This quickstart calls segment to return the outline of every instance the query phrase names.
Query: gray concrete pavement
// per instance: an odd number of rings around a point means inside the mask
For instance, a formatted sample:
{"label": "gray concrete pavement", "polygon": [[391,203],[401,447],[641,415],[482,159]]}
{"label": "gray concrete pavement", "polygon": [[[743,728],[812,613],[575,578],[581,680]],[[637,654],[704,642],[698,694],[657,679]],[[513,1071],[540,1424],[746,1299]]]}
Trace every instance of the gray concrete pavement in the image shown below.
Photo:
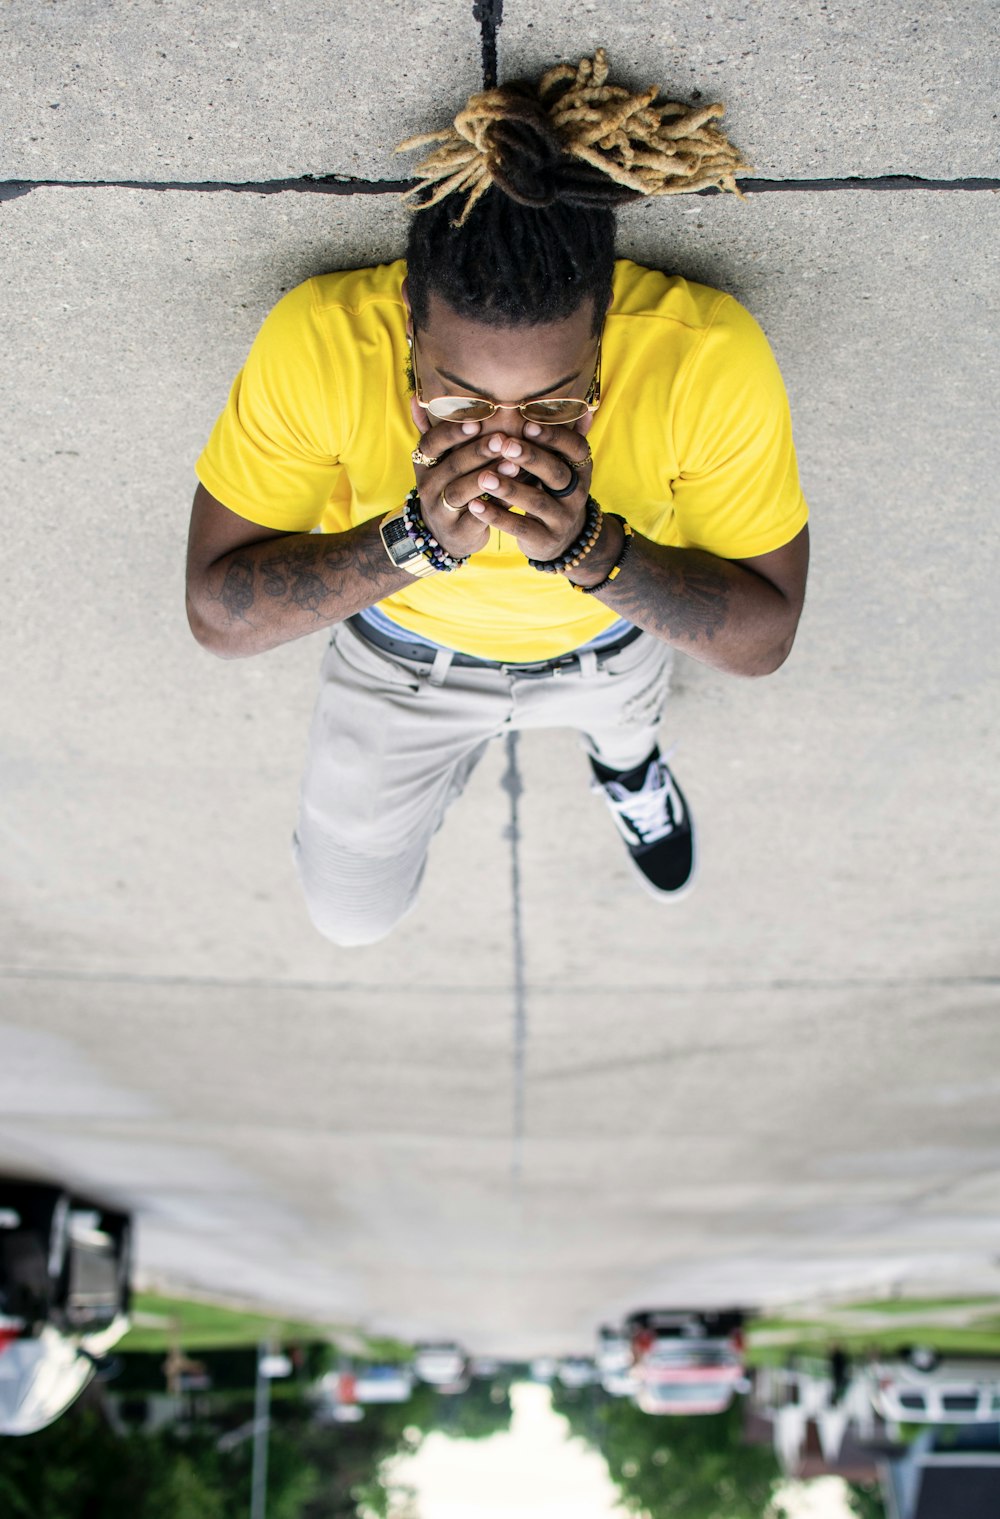
{"label": "gray concrete pavement", "polygon": [[727,105],[725,129],[763,177],[800,179],[899,173],[935,178],[997,175],[996,101],[1000,79],[1000,24],[990,0],[969,0],[943,9],[932,0],[918,0],[904,9],[856,0],[822,0],[808,7],[786,0],[751,6],[739,0],[717,0],[709,9],[697,4],[662,5],[643,0],[622,0],[611,9],[590,0],[535,4],[533,0],[504,0],[499,49],[500,77],[533,77],[557,60],[575,61],[598,45],[606,46],[617,80],[636,89],[657,81],[669,99],[721,101]]}
{"label": "gray concrete pavement", "polygon": [[[698,892],[667,913],[637,890],[572,734],[530,734],[518,742],[524,967],[514,966],[507,750],[494,746],[435,844],[421,905],[392,950],[337,951],[314,936],[298,903],[287,846],[322,634],[250,662],[217,663],[191,642],[182,614],[182,560],[194,460],[265,310],[307,274],[397,256],[406,221],[389,198],[38,188],[0,207],[5,296],[18,334],[0,359],[8,403],[0,417],[8,484],[1,765],[5,916],[0,936],[0,1163],[56,1169],[141,1208],[141,1264],[159,1276],[389,1330],[466,1334],[475,1348],[523,1351],[579,1346],[599,1317],[661,1296],[774,1301],[910,1278],[994,1282],[1000,1173],[996,931],[996,580],[997,194],[959,192],[793,194],[662,202],[622,216],[621,252],[731,290],[764,322],[788,382],[804,483],[814,512],[812,587],[795,654],[775,678],[743,683],[682,660],[663,731],[697,816],[703,856]],[[990,23],[981,8],[967,5],[946,25],[921,9],[904,48],[896,10],[869,12],[867,56],[883,62],[865,85],[849,13],[796,23],[771,10],[754,54],[738,63],[739,17],[718,28],[730,61],[717,77],[692,29],[650,51],[638,9],[616,12],[596,38],[643,77],[673,55],[685,64],[671,82],[729,95],[734,135],[768,174],[973,174],[996,171],[996,127],[983,112]],[[143,117],[130,105],[120,140],[75,126],[4,171],[46,177],[238,178],[335,170],[383,174],[383,118],[369,109],[384,76],[377,26],[349,10],[330,161],[310,148],[311,94],[279,49],[288,130],[276,156],[265,102],[234,92],[216,139],[190,146],[163,102],[203,104],[188,72]],[[432,5],[411,20],[466,61],[422,66],[388,94],[402,135],[441,101],[440,78],[463,97],[479,40],[466,15],[443,29]],[[17,74],[27,124],[79,12],[28,21],[13,7],[5,15],[34,60]],[[581,50],[555,5],[529,31],[519,5],[507,3],[500,66]],[[137,6],[99,60],[132,102],[154,98],[133,38],[151,21]],[[930,120],[915,110],[936,69],[954,74]],[[204,53],[218,59],[230,33],[222,9],[208,22]],[[816,57],[814,95],[791,86],[808,46]],[[98,126],[110,108],[93,79],[81,95]],[[822,138],[806,128],[819,100],[838,128]],[[524,1088],[515,1085],[518,1016],[526,1024]],[[345,169],[333,148],[350,141],[364,167]],[[876,106],[876,131],[850,92]]]}
{"label": "gray concrete pavement", "polygon": [[512,1178],[510,1014],[502,989],[474,997],[450,987],[413,990],[85,984],[6,981],[21,1013],[6,1022],[0,1155],[99,1182],[144,1206],[143,1261],[160,1276],[402,1333],[462,1333],[474,1347],[514,1354],[584,1345],[597,1320],[640,1303],[686,1298],[776,1303],[818,1291],[870,1290],[910,1276],[988,1285],[1000,1191],[996,1104],[994,1011],[979,991],[951,992],[946,1009],[951,1038],[942,1038],[940,1000],[926,989],[749,989],[669,995],[631,985],[616,1002],[604,992],[531,996],[525,1139],[520,1180]]}
{"label": "gray concrete pavement", "polygon": [[311,175],[398,179],[407,162],[391,152],[398,141],[445,124],[473,90],[481,86],[479,30],[468,6],[428,0],[412,6],[396,1],[338,0],[335,6],[300,0],[270,8],[235,4],[230,0],[119,4],[72,0],[44,7],[13,0],[0,17],[0,44],[6,127],[0,152],[0,178],[241,182]]}

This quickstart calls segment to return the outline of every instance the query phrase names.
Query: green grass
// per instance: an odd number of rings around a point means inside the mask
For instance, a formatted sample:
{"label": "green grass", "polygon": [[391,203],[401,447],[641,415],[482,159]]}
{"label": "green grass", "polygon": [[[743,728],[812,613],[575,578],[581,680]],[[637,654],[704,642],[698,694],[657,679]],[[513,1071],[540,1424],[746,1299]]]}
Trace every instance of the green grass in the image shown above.
{"label": "green grass", "polygon": [[413,1346],[388,1337],[364,1336],[371,1361],[396,1364],[410,1362],[413,1358]]}
{"label": "green grass", "polygon": [[[995,1297],[984,1297],[900,1298],[861,1301],[836,1305],[828,1310],[828,1317],[819,1316],[806,1319],[767,1317],[752,1321],[749,1330],[749,1361],[755,1365],[780,1365],[791,1355],[823,1353],[836,1342],[856,1356],[889,1355],[917,1342],[945,1353],[1000,1355],[1000,1304]],[[904,1322],[908,1315],[922,1316],[964,1308],[975,1314],[975,1322],[966,1327]],[[898,1326],[875,1329],[849,1323],[851,1314],[882,1314],[888,1319],[899,1319]],[[789,1336],[785,1343],[771,1345],[754,1343],[755,1337],[777,1332]]]}
{"label": "green grass", "polygon": [[818,1321],[811,1320],[789,1319],[772,1316],[762,1316],[758,1318],[753,1318],[746,1327],[746,1331],[750,1337],[759,1333],[780,1332],[815,1327],[820,1327]]}
{"label": "green grass", "polygon": [[850,1303],[837,1311],[847,1313],[860,1312],[883,1313],[889,1315],[904,1315],[914,1313],[930,1313],[940,1310],[966,1309],[970,1310],[995,1308],[1000,1311],[1000,1302],[994,1297],[980,1297],[929,1299],[912,1299],[896,1298]]}
{"label": "green grass", "polygon": [[[134,1325],[120,1343],[120,1349],[126,1351],[167,1352],[179,1332],[181,1348],[187,1352],[255,1346],[263,1340],[272,1340],[284,1345],[294,1342],[338,1341],[338,1325],[326,1325],[235,1309],[213,1303],[163,1296],[153,1293],[136,1293],[133,1300],[132,1314],[155,1316],[165,1322],[156,1326]],[[374,1361],[409,1361],[412,1357],[412,1347],[388,1337],[367,1336],[352,1328],[349,1338],[363,1341],[369,1358]],[[347,1325],[339,1328],[347,1337]]]}
{"label": "green grass", "polygon": [[334,1329],[282,1317],[257,1314],[206,1303],[166,1297],[150,1293],[138,1293],[133,1300],[133,1315],[155,1315],[168,1322],[158,1327],[137,1326],[132,1328],[119,1344],[123,1351],[167,1352],[176,1335],[170,1324],[176,1323],[181,1346],[187,1352],[257,1345],[260,1340],[274,1339],[282,1343],[297,1340],[314,1341],[337,1337]]}
{"label": "green grass", "polygon": [[[917,1343],[944,1353],[1000,1355],[1000,1324],[970,1328],[939,1327],[931,1325],[901,1326],[897,1329],[853,1330],[821,1322],[771,1321],[752,1326],[748,1338],[748,1360],[752,1366],[782,1365],[793,1355],[824,1353],[836,1342],[857,1358],[874,1354],[889,1355]],[[794,1337],[782,1344],[766,1345],[754,1344],[754,1330],[779,1329],[794,1332]]]}

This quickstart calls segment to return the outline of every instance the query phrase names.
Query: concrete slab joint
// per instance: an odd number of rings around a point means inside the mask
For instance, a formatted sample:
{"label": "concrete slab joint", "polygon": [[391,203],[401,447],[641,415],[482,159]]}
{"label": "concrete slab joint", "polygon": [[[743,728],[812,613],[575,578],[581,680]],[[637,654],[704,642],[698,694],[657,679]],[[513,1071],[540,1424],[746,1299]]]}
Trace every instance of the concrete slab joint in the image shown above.
{"label": "concrete slab joint", "polygon": [[[572,59],[605,44],[616,77],[633,86],[656,80],[675,99],[722,98],[729,108],[726,127],[760,172],[741,184],[747,192],[929,188],[995,191],[1000,150],[994,105],[1000,90],[1000,25],[989,0],[963,0],[960,16],[943,15],[931,0],[916,0],[905,18],[891,5],[865,11],[849,0],[839,16],[805,14],[785,0],[759,14],[726,0],[709,23],[698,6],[675,7],[666,26],[633,0],[600,21],[592,4],[567,16],[513,0],[470,0],[462,21],[444,0],[432,0],[409,17],[402,54],[389,30],[375,36],[364,0],[347,0],[333,21],[307,0],[293,0],[277,43],[266,22],[224,5],[205,15],[193,0],[176,0],[167,16],[135,10],[96,17],[86,0],[65,0],[56,13],[14,5],[0,29],[13,83],[6,98],[8,126],[0,153],[0,203],[40,186],[144,188],[193,192],[396,194],[403,188],[392,146],[405,136],[441,124],[475,89],[508,78],[533,77],[558,58]],[[883,54],[903,58],[887,91]]]}

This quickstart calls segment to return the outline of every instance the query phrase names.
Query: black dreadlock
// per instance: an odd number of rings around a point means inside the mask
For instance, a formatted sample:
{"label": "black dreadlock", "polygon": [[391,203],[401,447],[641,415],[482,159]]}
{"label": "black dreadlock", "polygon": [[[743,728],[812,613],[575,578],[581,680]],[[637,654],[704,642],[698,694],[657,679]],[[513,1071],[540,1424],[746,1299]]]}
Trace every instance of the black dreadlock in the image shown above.
{"label": "black dreadlock", "polygon": [[[551,69],[536,83],[515,83],[471,97],[450,128],[407,140],[399,150],[440,144],[416,171],[421,183],[405,197],[414,211],[407,248],[410,297],[416,325],[426,322],[431,290],[460,313],[496,325],[519,326],[558,320],[577,310],[588,295],[594,298],[595,331],[610,300],[614,258],[615,206],[646,196],[693,191],[712,185],[740,194],[734,173],[749,166],[713,123],[724,113],[721,104],[690,108],[671,101],[657,103],[657,85],[637,94],[608,83],[608,63],[603,48],[593,58]],[[444,202],[457,191],[467,195],[462,215],[454,221]]]}
{"label": "black dreadlock", "polygon": [[525,326],[555,321],[573,314],[590,295],[594,301],[594,332],[598,331],[611,297],[616,221],[611,209],[584,208],[559,202],[543,207],[518,204],[495,186],[482,196],[462,227],[452,226],[452,212],[445,201],[412,218],[407,246],[408,288],[416,327],[426,325],[431,291],[461,315],[497,326]]}

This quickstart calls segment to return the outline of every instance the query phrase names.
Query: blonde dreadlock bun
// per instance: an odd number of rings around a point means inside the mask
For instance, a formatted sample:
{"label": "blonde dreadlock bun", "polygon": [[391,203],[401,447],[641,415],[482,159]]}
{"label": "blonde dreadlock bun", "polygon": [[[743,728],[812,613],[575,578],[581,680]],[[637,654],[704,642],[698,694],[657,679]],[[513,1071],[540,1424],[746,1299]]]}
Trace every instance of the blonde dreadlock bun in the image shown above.
{"label": "blonde dreadlock bun", "polygon": [[466,192],[465,204],[455,226],[461,226],[492,184],[521,205],[547,207],[559,200],[569,204],[619,204],[642,197],[691,192],[713,187],[740,195],[735,174],[754,172],[714,122],[725,114],[721,103],[694,108],[670,101],[657,102],[659,87],[654,85],[637,94],[609,83],[606,50],[598,47],[593,58],[582,58],[576,67],[564,63],[549,70],[536,85],[513,84],[473,95],[448,129],[407,139],[396,151],[407,151],[437,143],[437,147],[413,172],[420,183],[403,198],[412,210],[428,210],[455,192]]}

